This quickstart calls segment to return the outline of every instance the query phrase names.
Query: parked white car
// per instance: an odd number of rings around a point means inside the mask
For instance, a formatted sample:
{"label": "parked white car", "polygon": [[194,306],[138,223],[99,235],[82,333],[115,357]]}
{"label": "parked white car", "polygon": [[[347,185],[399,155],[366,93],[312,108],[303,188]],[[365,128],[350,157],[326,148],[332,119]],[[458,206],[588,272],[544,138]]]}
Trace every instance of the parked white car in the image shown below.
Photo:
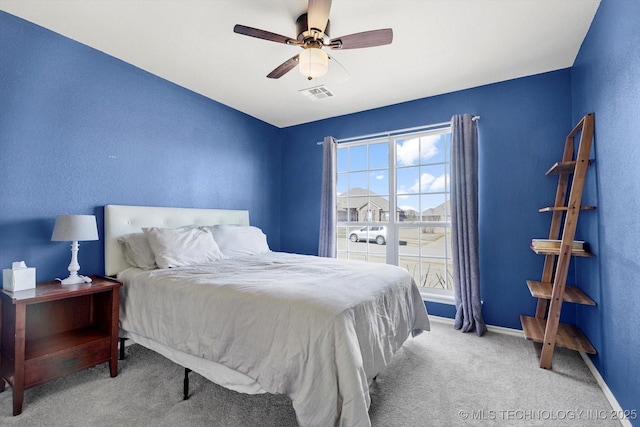
{"label": "parked white car", "polygon": [[386,226],[365,226],[358,230],[352,231],[349,236],[349,238],[352,242],[367,241],[375,241],[377,244],[382,245],[386,243]]}

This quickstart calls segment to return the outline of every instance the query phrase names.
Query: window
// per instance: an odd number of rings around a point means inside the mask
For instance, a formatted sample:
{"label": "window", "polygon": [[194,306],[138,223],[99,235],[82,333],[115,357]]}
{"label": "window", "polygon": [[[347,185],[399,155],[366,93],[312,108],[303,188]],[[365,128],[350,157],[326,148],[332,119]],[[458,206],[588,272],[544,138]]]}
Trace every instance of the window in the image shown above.
{"label": "window", "polygon": [[338,144],[337,161],[337,226],[338,258],[393,264],[406,269],[413,277],[424,297],[441,295],[445,297],[453,295],[453,273],[451,244],[450,167],[451,130],[449,126],[441,128]]}

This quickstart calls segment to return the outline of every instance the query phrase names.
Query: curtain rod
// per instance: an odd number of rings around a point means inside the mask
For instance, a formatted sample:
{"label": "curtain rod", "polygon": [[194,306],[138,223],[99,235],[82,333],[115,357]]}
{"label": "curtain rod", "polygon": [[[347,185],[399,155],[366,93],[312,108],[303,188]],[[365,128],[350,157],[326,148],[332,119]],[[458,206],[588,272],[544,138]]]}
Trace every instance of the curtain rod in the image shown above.
{"label": "curtain rod", "polygon": [[[420,130],[425,130],[433,128],[446,126],[451,124],[451,121],[414,127],[401,129],[390,131],[382,132],[371,134],[348,138],[338,139],[335,141],[338,143],[353,141],[363,139],[367,139],[375,137],[384,136],[389,136],[392,134],[403,133]],[[472,121],[478,121],[481,117],[477,115],[472,117]],[[321,141],[316,143],[318,145],[322,145],[324,141]]]}

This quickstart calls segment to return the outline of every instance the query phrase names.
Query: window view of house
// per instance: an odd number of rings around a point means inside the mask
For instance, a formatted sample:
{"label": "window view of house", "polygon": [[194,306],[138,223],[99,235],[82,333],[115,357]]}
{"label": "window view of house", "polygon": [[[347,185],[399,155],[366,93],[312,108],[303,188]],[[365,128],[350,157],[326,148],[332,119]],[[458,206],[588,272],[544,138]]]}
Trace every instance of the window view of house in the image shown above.
{"label": "window view of house", "polygon": [[410,272],[423,293],[453,293],[453,272],[451,254],[450,168],[450,127],[406,135],[397,135],[386,138],[338,144],[337,221],[338,258],[358,260],[398,265]]}

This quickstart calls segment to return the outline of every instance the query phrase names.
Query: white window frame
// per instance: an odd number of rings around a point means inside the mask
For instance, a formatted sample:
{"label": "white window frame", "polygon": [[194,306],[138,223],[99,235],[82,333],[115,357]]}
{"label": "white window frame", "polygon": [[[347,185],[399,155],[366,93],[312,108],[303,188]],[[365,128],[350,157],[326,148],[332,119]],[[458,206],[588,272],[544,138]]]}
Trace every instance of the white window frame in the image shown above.
{"label": "white window frame", "polygon": [[[389,217],[387,222],[353,221],[337,221],[337,231],[339,227],[357,227],[386,225],[387,229],[387,243],[394,243],[386,245],[386,264],[399,265],[399,248],[398,235],[401,227],[447,227],[451,233],[451,222],[415,221],[397,221],[395,213],[397,206],[397,166],[396,149],[398,140],[425,136],[432,134],[451,133],[451,127],[450,122],[422,128],[414,128],[405,132],[401,131],[391,132],[383,137],[373,137],[351,138],[357,141],[340,143],[338,149],[342,149],[364,145],[370,145],[384,142],[388,143],[388,179]],[[452,289],[443,289],[424,287],[419,286],[423,300],[447,304],[454,304],[454,293]],[[442,164],[449,165],[450,172],[451,159],[449,149],[449,155]],[[363,253],[356,251],[351,251],[348,246],[346,250],[339,251],[343,253]],[[418,256],[419,259],[433,259],[437,257]],[[445,250],[445,259],[450,259],[452,255]],[[374,171],[379,169],[369,169],[368,163],[366,172]],[[449,189],[444,193],[450,193],[450,182]],[[371,253],[367,248],[367,254]]]}

